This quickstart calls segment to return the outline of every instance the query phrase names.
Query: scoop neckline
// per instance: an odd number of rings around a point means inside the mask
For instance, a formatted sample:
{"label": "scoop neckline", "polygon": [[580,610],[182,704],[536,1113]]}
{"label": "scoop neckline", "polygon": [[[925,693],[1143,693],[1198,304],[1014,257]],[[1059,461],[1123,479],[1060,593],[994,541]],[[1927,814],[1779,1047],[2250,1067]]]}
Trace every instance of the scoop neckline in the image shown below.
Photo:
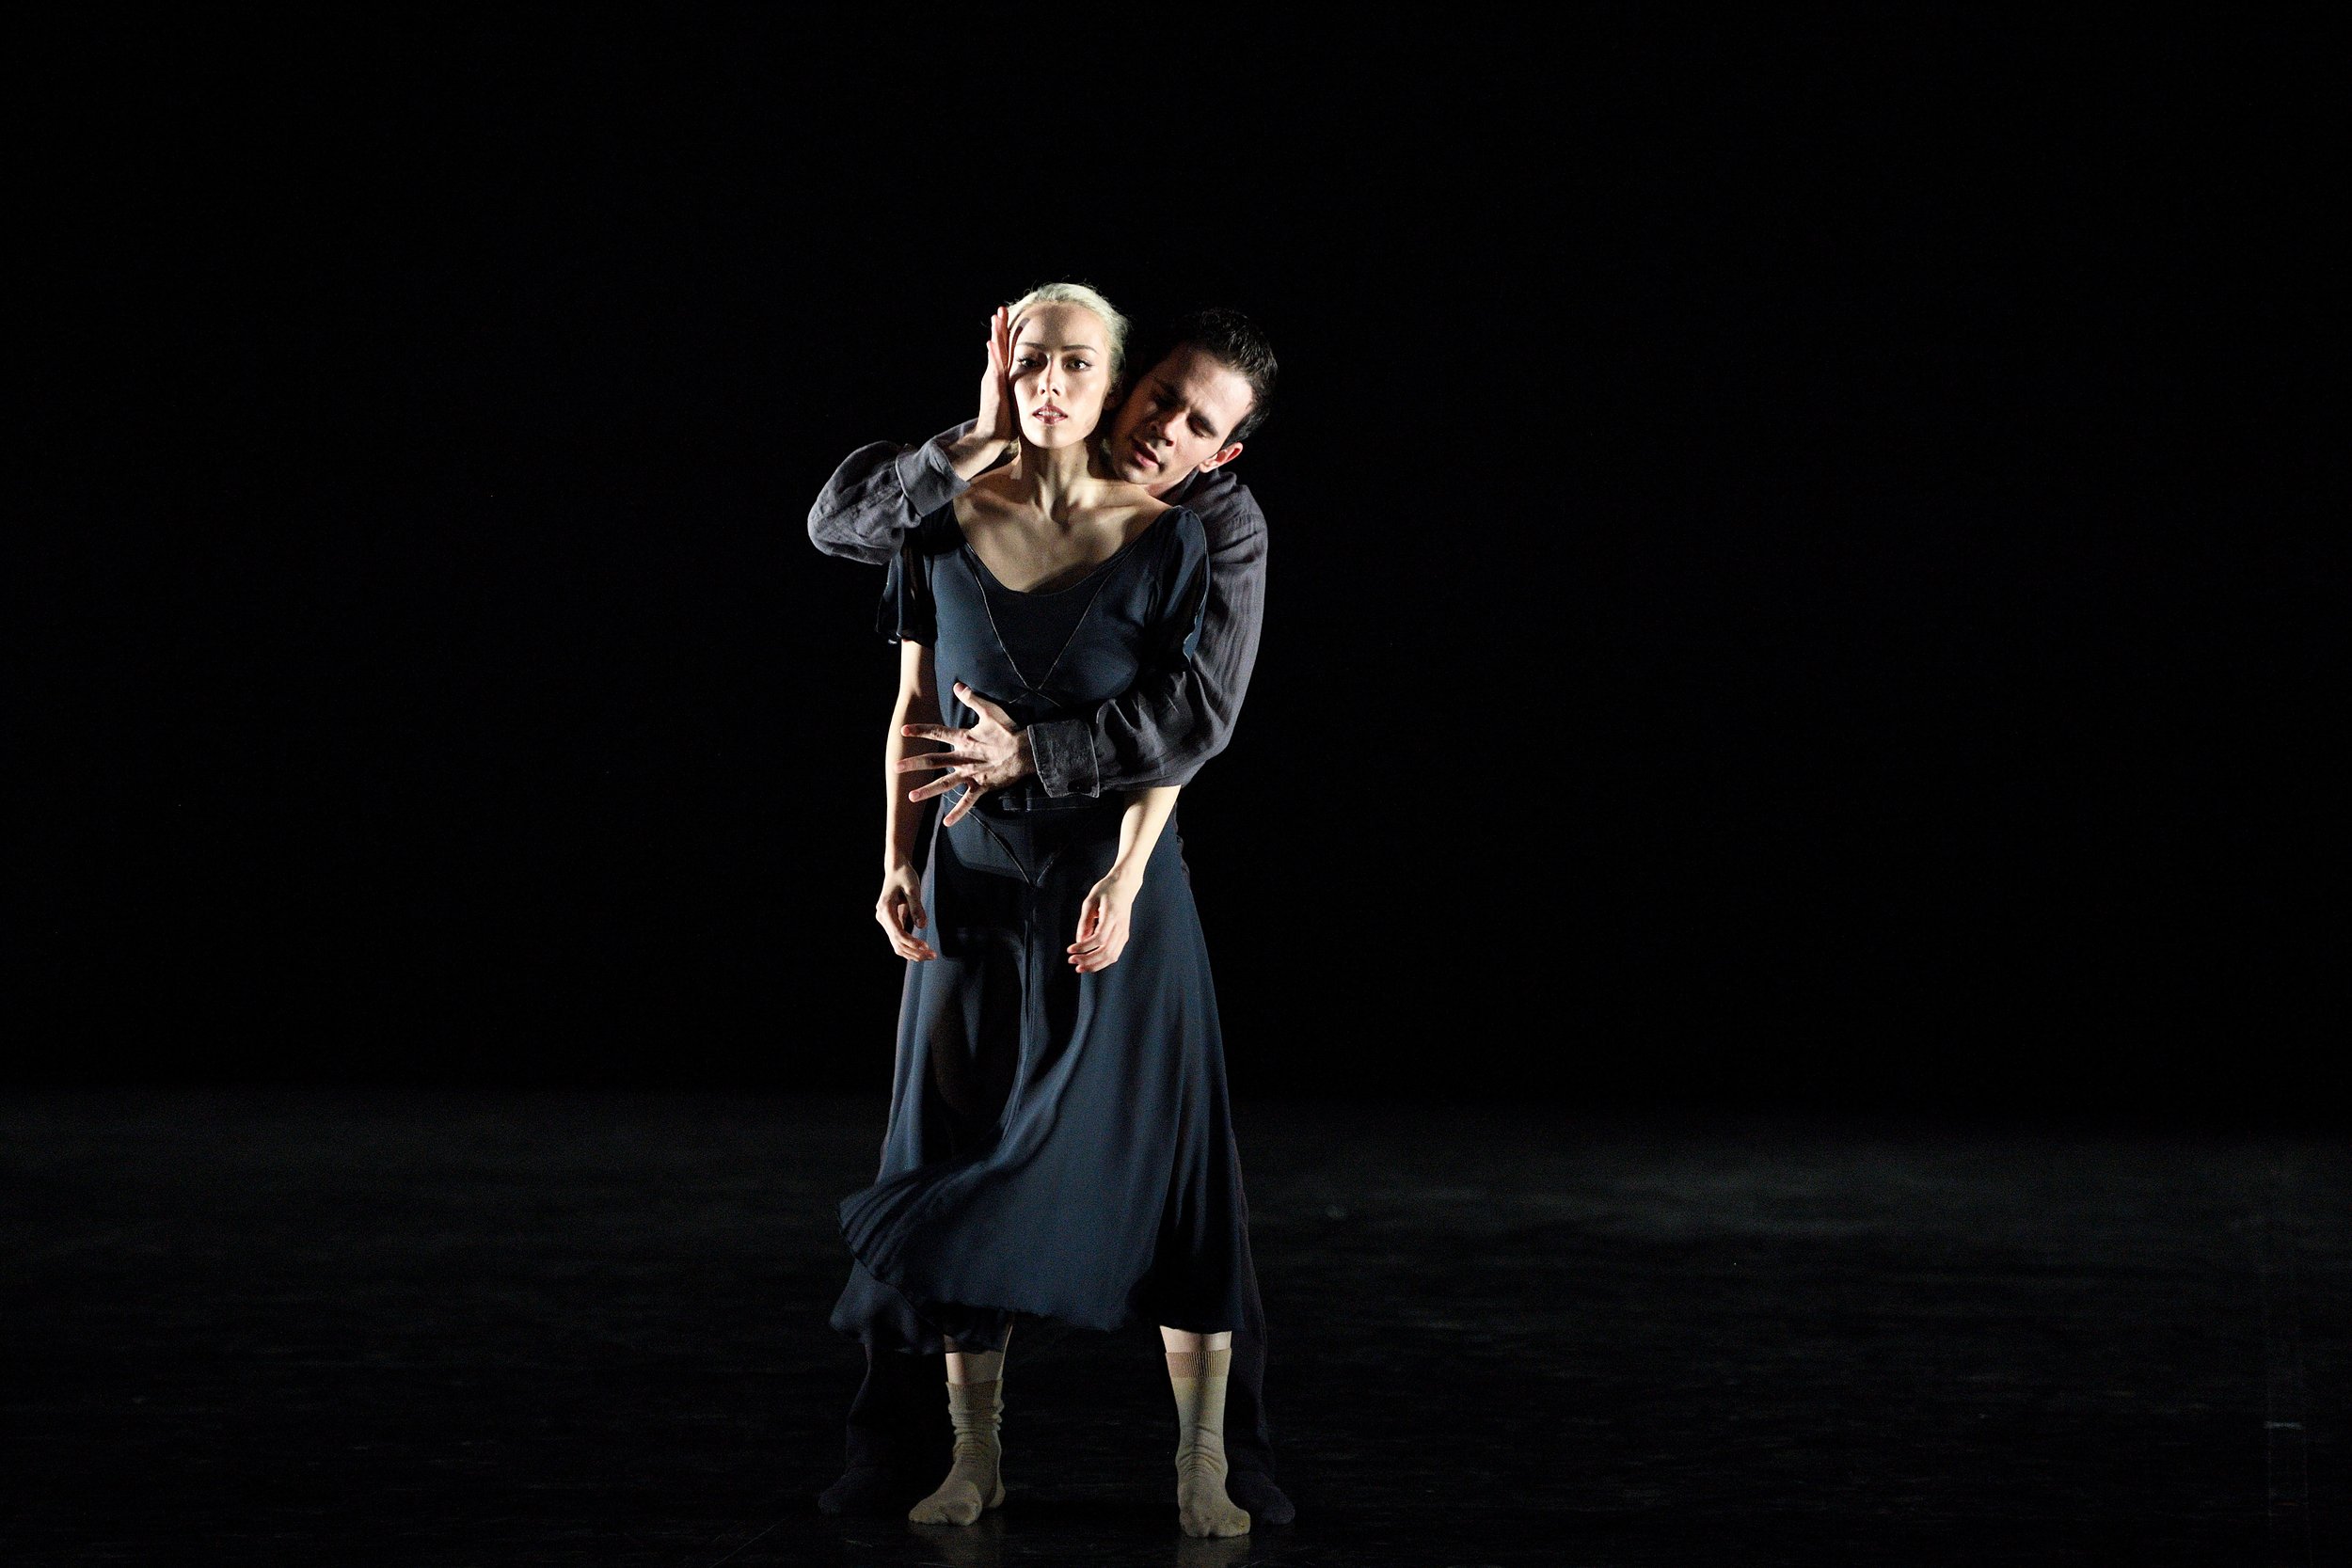
{"label": "scoop neckline", "polygon": [[1078,578],[1057,589],[1025,591],[1011,588],[1001,581],[979,555],[950,507],[949,517],[958,533],[961,550],[967,555],[987,584],[1005,594],[1025,598],[1047,598],[1059,596],[1084,586],[1108,570],[1133,550],[1168,517],[1184,508],[1171,504],[1134,537]]}

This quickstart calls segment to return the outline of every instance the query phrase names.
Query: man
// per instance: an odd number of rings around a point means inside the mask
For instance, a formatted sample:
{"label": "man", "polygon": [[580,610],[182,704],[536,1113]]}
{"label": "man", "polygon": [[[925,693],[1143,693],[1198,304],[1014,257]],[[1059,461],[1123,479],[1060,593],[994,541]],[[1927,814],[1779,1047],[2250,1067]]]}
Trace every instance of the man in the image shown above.
{"label": "man", "polygon": [[[1199,515],[1209,541],[1210,587],[1200,639],[1186,669],[1155,672],[1089,715],[1017,728],[989,696],[959,686],[957,694],[979,718],[973,727],[915,726],[915,734],[947,746],[901,764],[903,770],[945,770],[910,794],[927,800],[961,786],[948,819],[960,817],[983,792],[1011,790],[1059,797],[1188,783],[1229,741],[1254,665],[1262,620],[1266,524],[1252,496],[1228,469],[1266,415],[1278,367],[1266,340],[1240,312],[1209,309],[1181,318],[1168,334],[1168,352],[1136,381],[1101,442],[1104,461],[1120,478]],[[977,418],[911,450],[882,442],[853,451],[828,482],[809,514],[809,535],[821,551],[878,564],[889,562],[907,532],[1014,451],[1018,420],[1003,369],[983,372]],[[897,1512],[932,1481],[937,1458],[939,1370],[928,1357],[868,1352],[866,1376],[850,1413],[847,1471],[818,1500],[828,1513]],[[1246,1280],[1246,1320],[1234,1329],[1227,1414],[1228,1496],[1265,1524],[1290,1523],[1295,1510],[1271,1479],[1271,1437],[1263,1408],[1264,1329],[1254,1270]]]}

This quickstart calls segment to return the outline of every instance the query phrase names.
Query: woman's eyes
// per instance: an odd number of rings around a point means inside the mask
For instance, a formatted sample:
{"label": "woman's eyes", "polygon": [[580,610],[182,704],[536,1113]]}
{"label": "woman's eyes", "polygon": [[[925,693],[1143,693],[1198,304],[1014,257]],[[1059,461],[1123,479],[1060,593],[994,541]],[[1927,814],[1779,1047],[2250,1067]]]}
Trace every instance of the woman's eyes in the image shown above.
{"label": "woman's eyes", "polygon": [[[1025,369],[1038,366],[1043,362],[1041,356],[1026,356],[1015,360],[1016,367]],[[1071,361],[1069,369],[1077,370],[1092,369],[1093,361],[1078,358]]]}

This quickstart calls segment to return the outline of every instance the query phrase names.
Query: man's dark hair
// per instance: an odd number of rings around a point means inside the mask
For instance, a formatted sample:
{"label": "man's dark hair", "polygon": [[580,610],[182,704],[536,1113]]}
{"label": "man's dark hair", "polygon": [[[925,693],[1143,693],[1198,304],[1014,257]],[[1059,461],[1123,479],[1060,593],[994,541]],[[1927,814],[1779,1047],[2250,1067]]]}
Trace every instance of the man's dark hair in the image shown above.
{"label": "man's dark hair", "polygon": [[1277,361],[1267,339],[1245,314],[1230,309],[1212,307],[1190,311],[1172,323],[1166,333],[1167,354],[1189,345],[1220,361],[1246,380],[1253,392],[1250,408],[1225,438],[1227,444],[1246,440],[1266,419],[1277,377]]}

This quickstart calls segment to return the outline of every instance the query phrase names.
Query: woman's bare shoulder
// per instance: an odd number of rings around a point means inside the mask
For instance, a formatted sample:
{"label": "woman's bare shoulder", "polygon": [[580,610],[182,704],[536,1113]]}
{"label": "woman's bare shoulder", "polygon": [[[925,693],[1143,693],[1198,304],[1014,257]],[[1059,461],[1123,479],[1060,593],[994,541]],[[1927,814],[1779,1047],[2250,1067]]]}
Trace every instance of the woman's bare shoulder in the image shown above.
{"label": "woman's bare shoulder", "polygon": [[1016,520],[1025,509],[1013,492],[1009,477],[1001,469],[982,474],[954,499],[956,520],[970,530],[987,530]]}
{"label": "woman's bare shoulder", "polygon": [[1094,510],[1095,520],[1114,530],[1124,539],[1134,539],[1161,515],[1172,509],[1169,503],[1160,500],[1139,486],[1124,486],[1103,498]]}

